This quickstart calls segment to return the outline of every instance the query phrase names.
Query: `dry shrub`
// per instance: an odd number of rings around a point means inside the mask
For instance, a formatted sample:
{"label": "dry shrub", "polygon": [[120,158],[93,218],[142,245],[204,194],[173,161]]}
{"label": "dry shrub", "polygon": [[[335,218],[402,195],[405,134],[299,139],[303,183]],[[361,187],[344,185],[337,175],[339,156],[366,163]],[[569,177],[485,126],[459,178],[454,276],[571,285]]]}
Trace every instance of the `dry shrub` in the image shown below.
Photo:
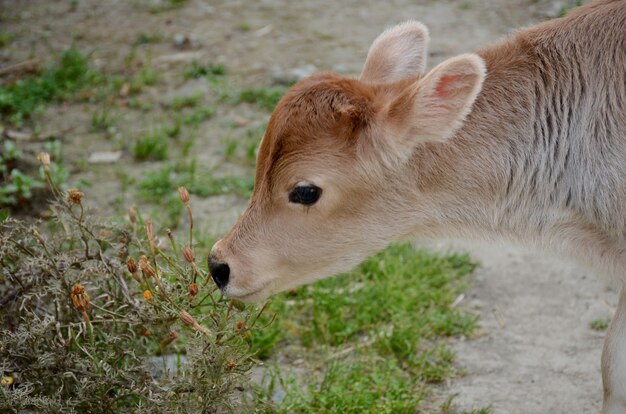
{"label": "dry shrub", "polygon": [[[189,240],[179,244],[168,230],[167,237],[157,238],[153,223],[131,210],[127,224],[106,223],[88,213],[83,206],[83,195],[77,188],[62,193],[48,181],[56,200],[51,205],[53,216],[51,228],[44,232],[41,223],[30,224],[10,219],[0,224],[0,375],[0,412],[143,412],[169,413],[214,412],[240,412],[243,408],[242,392],[247,385],[249,371],[254,362],[249,346],[250,334],[259,315],[221,297],[209,281],[210,275],[196,262],[192,237],[192,210],[185,189],[180,190],[181,199],[187,208],[190,225]],[[47,156],[39,158],[45,170]]]}

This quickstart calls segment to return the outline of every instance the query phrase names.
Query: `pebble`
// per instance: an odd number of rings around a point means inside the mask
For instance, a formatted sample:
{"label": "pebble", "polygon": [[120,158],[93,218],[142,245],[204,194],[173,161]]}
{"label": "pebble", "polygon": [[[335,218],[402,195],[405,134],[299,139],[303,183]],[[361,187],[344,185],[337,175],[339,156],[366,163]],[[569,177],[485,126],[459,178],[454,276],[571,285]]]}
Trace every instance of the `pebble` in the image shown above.
{"label": "pebble", "polygon": [[122,155],[122,151],[118,151],[112,152],[103,151],[101,152],[94,152],[89,155],[87,162],[90,164],[110,164],[115,163],[119,161]]}
{"label": "pebble", "polygon": [[290,85],[303,79],[320,70],[316,66],[311,64],[306,65],[286,70],[279,67],[272,68],[272,79],[275,84],[284,85]]}

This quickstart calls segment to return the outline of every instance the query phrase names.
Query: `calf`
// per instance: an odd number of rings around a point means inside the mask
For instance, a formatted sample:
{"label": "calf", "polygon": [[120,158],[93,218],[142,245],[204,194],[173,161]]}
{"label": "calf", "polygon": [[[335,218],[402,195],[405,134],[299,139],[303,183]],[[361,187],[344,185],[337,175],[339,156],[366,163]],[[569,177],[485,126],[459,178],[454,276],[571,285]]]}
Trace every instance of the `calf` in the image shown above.
{"label": "calf", "polygon": [[[407,22],[382,33],[372,44],[359,80],[328,73],[315,74],[292,87],[275,107],[259,149],[254,190],[248,208],[230,232],[213,247],[209,260],[212,276],[225,295],[245,301],[259,301],[271,294],[348,270],[391,242],[419,237],[462,237],[512,241],[575,256],[622,287],[626,279],[626,1],[600,0],[579,8],[564,17],[519,32],[512,37],[475,54],[459,55],[426,72],[428,31],[421,23]],[[617,311],[610,326],[603,351],[604,413],[626,413],[626,289],[622,289]]]}

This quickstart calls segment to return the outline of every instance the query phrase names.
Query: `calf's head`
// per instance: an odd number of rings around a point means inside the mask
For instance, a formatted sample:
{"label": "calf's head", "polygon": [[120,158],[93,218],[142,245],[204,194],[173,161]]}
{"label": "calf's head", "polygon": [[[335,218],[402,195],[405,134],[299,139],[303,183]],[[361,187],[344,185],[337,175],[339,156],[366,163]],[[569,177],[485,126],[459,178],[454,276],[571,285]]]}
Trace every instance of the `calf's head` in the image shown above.
{"label": "calf's head", "polygon": [[428,207],[427,195],[420,191],[416,154],[424,145],[446,145],[463,122],[480,90],[485,74],[484,62],[477,55],[462,55],[444,62],[424,75],[428,32],[421,23],[407,22],[383,33],[372,43],[362,74],[358,80],[327,73],[315,74],[292,87],[280,101],[272,115],[259,148],[254,189],[248,208],[227,235],[215,244],[209,257],[210,270],[215,281],[227,296],[246,301],[262,300],[271,294],[347,270],[393,241],[409,236]]}

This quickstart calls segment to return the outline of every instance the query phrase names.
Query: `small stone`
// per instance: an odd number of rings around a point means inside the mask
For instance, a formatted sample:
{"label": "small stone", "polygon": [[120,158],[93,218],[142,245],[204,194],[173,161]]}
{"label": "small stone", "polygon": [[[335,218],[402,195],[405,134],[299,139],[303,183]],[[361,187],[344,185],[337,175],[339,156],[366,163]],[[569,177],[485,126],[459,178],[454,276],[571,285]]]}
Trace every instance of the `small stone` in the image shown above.
{"label": "small stone", "polygon": [[190,49],[194,48],[198,46],[198,41],[196,36],[189,34],[187,35],[178,33],[174,37],[174,46],[179,49],[184,50]]}
{"label": "small stone", "polygon": [[290,85],[299,81],[313,74],[319,70],[315,65],[310,64],[288,70],[284,70],[278,67],[274,67],[272,70],[272,79],[274,83],[281,85]]}
{"label": "small stone", "polygon": [[104,151],[102,152],[94,152],[89,155],[87,162],[91,164],[110,164],[118,162],[121,158],[122,154],[122,151],[108,152]]}

